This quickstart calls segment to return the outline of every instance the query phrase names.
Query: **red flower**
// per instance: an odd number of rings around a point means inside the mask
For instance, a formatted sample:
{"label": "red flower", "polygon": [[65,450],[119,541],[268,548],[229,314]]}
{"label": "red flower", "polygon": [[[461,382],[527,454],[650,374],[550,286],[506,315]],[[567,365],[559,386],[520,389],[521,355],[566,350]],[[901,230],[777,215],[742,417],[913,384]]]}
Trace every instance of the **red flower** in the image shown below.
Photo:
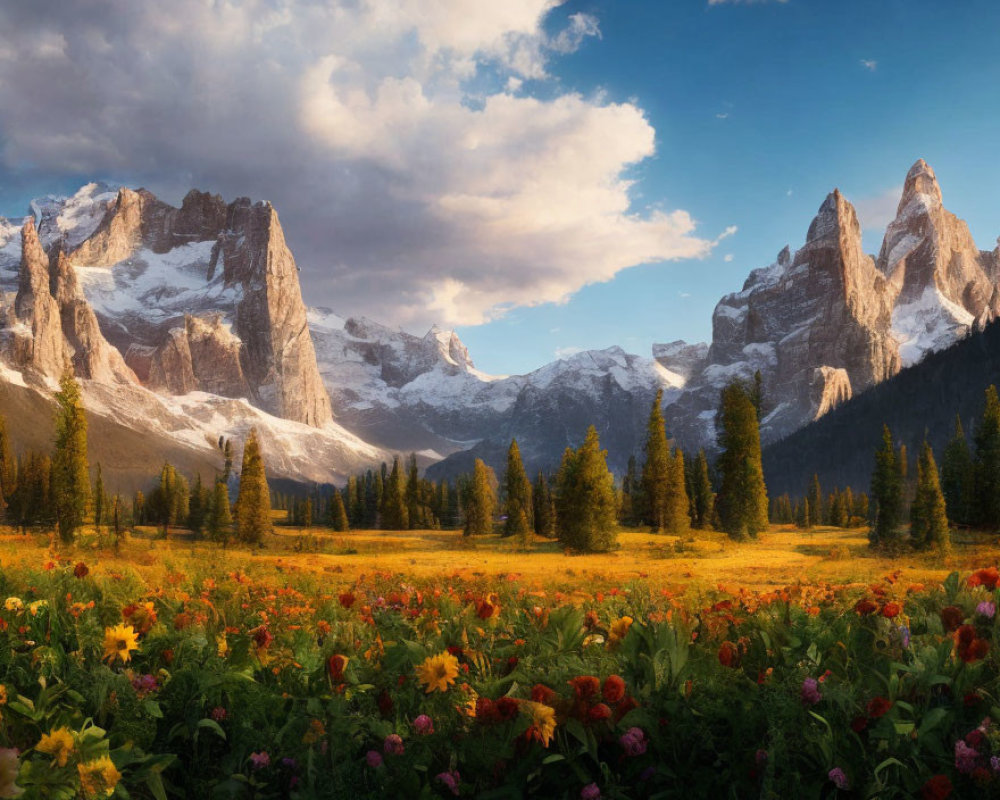
{"label": "red flower", "polygon": [[513,719],[519,714],[519,706],[517,700],[511,697],[504,696],[495,701],[494,706],[497,716],[500,721],[508,721]]}
{"label": "red flower", "polygon": [[856,733],[860,734],[867,728],[868,722],[868,718],[864,716],[857,716],[852,721],[850,725],[852,730]]}
{"label": "red flower", "polygon": [[597,722],[607,720],[611,715],[611,710],[605,703],[598,703],[590,708],[587,715],[589,720],[593,722]]}
{"label": "red flower", "polygon": [[989,642],[975,637],[975,628],[971,625],[966,624],[961,626],[956,633],[956,652],[963,662],[970,663],[979,660],[985,657],[989,649]]}
{"label": "red flower", "polygon": [[856,603],[854,609],[859,616],[868,616],[878,611],[879,607],[877,603],[867,598],[863,598]]}
{"label": "red flower", "polygon": [[894,602],[888,602],[882,609],[882,615],[888,619],[895,618],[901,612],[901,608],[899,604]]}
{"label": "red flower", "polygon": [[392,699],[387,690],[382,690],[377,699],[377,705],[381,714],[385,717],[389,717],[393,713],[394,704]]}
{"label": "red flower", "polygon": [[718,659],[721,665],[728,668],[738,666],[739,654],[736,645],[729,641],[724,641],[720,647],[718,653]]}
{"label": "red flower", "polygon": [[252,638],[256,646],[260,649],[265,649],[274,641],[274,637],[265,627],[261,626],[252,633]]}
{"label": "red flower", "polygon": [[964,612],[959,608],[955,606],[948,606],[941,609],[940,616],[943,626],[946,632],[952,632],[958,629],[964,619]]}
{"label": "red flower", "polygon": [[630,695],[624,698],[616,707],[614,717],[616,723],[622,719],[629,712],[639,707],[639,703]]}
{"label": "red flower", "polygon": [[492,700],[484,697],[479,697],[476,701],[476,708],[475,712],[476,720],[483,724],[492,724],[499,721],[499,716]]}
{"label": "red flower", "polygon": [[357,599],[354,594],[350,592],[344,592],[339,595],[339,601],[342,607],[346,609],[350,609]]}
{"label": "red flower", "polygon": [[990,590],[995,590],[999,581],[1000,583],[1000,571],[995,567],[989,567],[974,572],[968,579],[969,587],[984,586]]}
{"label": "red flower", "polygon": [[578,676],[570,680],[569,683],[573,688],[577,698],[582,700],[586,700],[598,694],[600,690],[600,682],[595,676]]}
{"label": "red flower", "polygon": [[974,692],[966,694],[963,699],[963,703],[965,707],[969,708],[977,706],[982,700],[981,696]]}
{"label": "red flower", "polygon": [[973,748],[978,749],[985,739],[984,733],[978,729],[974,729],[965,736],[965,740],[966,744]]}
{"label": "red flower", "polygon": [[88,575],[90,570],[84,562],[78,562],[75,567],[73,573],[76,577],[81,579]]}
{"label": "red flower", "polygon": [[876,719],[881,717],[887,713],[891,708],[893,703],[887,699],[880,696],[877,696],[868,703],[866,708],[867,714],[871,719]]}
{"label": "red flower", "polygon": [[536,684],[531,691],[531,700],[551,707],[558,696],[556,692],[543,684]]}
{"label": "red flower", "polygon": [[922,800],[945,800],[951,795],[953,788],[951,783],[947,776],[939,774],[932,777],[922,786],[921,795]]}
{"label": "red flower", "polygon": [[327,661],[327,668],[330,678],[333,683],[339,683],[343,682],[344,676],[344,671],[347,665],[349,659],[342,655],[336,654],[329,657]]}
{"label": "red flower", "polygon": [[619,675],[610,675],[604,682],[602,689],[602,693],[605,700],[610,703],[614,704],[620,701],[624,696],[626,688],[624,680]]}

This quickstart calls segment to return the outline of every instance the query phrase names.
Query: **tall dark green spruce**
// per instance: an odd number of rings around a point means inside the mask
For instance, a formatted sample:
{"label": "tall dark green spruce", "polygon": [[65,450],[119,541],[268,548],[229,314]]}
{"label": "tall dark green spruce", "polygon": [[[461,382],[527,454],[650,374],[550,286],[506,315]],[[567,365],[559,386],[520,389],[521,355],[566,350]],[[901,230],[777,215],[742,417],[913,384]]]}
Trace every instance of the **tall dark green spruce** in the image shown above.
{"label": "tall dark green spruce", "polygon": [[599,438],[595,427],[590,425],[583,445],[575,451],[567,447],[557,479],[556,502],[556,528],[559,541],[568,548],[589,552],[603,552],[613,549],[617,540],[617,507],[613,476],[608,469],[606,461],[607,452],[600,449]]}
{"label": "tall dark green spruce", "polygon": [[524,468],[516,439],[512,439],[508,450],[507,465],[503,480],[504,492],[503,514],[507,517],[504,523],[504,536],[518,536],[524,544],[529,541],[533,526],[532,487]]}
{"label": "tall dark green spruce", "polygon": [[690,471],[690,487],[689,491],[692,523],[695,528],[705,529],[710,527],[713,519],[715,498],[709,473],[709,467],[707,458],[703,449],[700,449]]}
{"label": "tall dark green spruce", "polygon": [[96,469],[96,477],[93,492],[93,516],[95,528],[99,530],[105,520],[106,509],[105,506],[105,492],[101,464],[98,463]]}
{"label": "tall dark green spruce", "polygon": [[753,539],[767,527],[768,500],[763,475],[757,409],[747,389],[741,383],[733,382],[722,391],[719,416],[719,444],[722,451],[717,464],[720,482],[716,503],[723,530],[734,540]]}
{"label": "tall dark green spruce", "polygon": [[667,531],[675,533],[685,529],[688,518],[688,501],[683,474],[678,472],[669,447],[661,405],[663,392],[659,389],[653,402],[647,426],[647,434],[644,447],[645,457],[641,477],[643,516],[653,532]]}
{"label": "tall dark green spruce", "polygon": [[533,493],[533,514],[535,530],[538,536],[549,538],[555,538],[556,534],[555,525],[555,509],[554,500],[547,477],[540,470],[535,483]]}
{"label": "tall dark green spruce", "polygon": [[463,493],[464,535],[468,536],[489,534],[493,532],[493,524],[497,506],[496,492],[495,488],[496,480],[494,473],[482,460],[477,458],[474,463],[472,476],[465,484]]}
{"label": "tall dark green spruce", "polygon": [[60,391],[54,396],[57,404],[55,450],[53,455],[51,469],[53,499],[60,538],[65,542],[72,542],[77,529],[83,524],[88,508],[90,496],[90,481],[87,454],[87,422],[81,398],[79,385],[71,375],[65,374],[60,382]]}
{"label": "tall dark green spruce", "polygon": [[901,536],[900,527],[903,517],[903,480],[898,461],[898,457],[890,429],[884,424],[882,447],[875,453],[875,462],[871,486],[871,497],[875,505],[874,514],[874,522],[869,536],[872,547],[893,547],[899,543]]}
{"label": "tall dark green spruce", "polygon": [[974,523],[985,529],[993,531],[1000,529],[1000,400],[995,386],[991,385],[985,392],[985,407],[975,433],[974,489]]}
{"label": "tall dark green spruce", "polygon": [[334,490],[329,503],[328,510],[328,523],[333,530],[339,532],[343,532],[349,530],[349,524],[348,517],[342,495],[340,491]]}
{"label": "tall dark green spruce", "polygon": [[230,535],[233,523],[227,484],[222,480],[217,480],[213,487],[211,504],[206,523],[207,532],[210,538],[225,545]]}
{"label": "tall dark green spruce", "polygon": [[972,502],[975,486],[975,474],[972,456],[962,424],[960,416],[956,416],[954,433],[944,450],[941,469],[941,487],[944,494],[949,519],[956,524],[972,524]]}
{"label": "tall dark green spruce", "polygon": [[813,524],[820,525],[824,522],[822,489],[819,480],[818,475],[814,474],[808,488],[807,497],[809,506],[810,518]]}
{"label": "tall dark green spruce", "polygon": [[405,477],[401,468],[398,455],[393,461],[393,465],[385,484],[381,512],[382,528],[388,530],[405,530],[409,528],[409,516],[405,500]]}
{"label": "tall dark green spruce", "polygon": [[938,471],[930,445],[925,441],[922,446],[917,465],[917,485],[915,497],[910,509],[911,529],[911,542],[915,548],[924,550],[933,548],[942,553],[947,553],[950,549],[950,539],[945,499],[939,481]]}
{"label": "tall dark green spruce", "polygon": [[240,541],[251,544],[260,544],[265,535],[272,532],[272,524],[270,512],[270,496],[263,457],[255,429],[251,428],[245,443],[236,506],[236,532]]}

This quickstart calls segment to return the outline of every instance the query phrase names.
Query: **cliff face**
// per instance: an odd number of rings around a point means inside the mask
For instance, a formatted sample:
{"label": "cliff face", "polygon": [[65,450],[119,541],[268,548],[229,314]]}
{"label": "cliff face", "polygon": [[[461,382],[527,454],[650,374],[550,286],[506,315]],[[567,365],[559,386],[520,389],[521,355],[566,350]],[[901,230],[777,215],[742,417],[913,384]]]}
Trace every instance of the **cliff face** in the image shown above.
{"label": "cliff face", "polygon": [[[67,257],[72,264],[90,268],[91,278],[105,268],[106,298],[99,309],[119,348],[153,388],[177,394],[198,390],[230,397],[247,397],[267,413],[320,428],[332,420],[330,401],[319,374],[298,280],[298,271],[273,207],[241,198],[226,206],[220,196],[191,190],[178,210],[144,190],[122,189],[94,232],[70,251]],[[236,337],[220,328],[220,316],[228,318]],[[157,270],[177,266],[175,273],[155,276]]]}

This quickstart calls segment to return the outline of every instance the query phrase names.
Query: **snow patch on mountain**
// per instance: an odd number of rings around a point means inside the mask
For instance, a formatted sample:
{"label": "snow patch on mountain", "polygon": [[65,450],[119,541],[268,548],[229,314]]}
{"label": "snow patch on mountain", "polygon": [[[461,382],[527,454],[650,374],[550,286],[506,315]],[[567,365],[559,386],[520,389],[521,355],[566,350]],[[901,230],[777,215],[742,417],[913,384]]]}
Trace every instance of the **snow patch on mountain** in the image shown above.
{"label": "snow patch on mountain", "polygon": [[893,311],[891,333],[899,343],[900,355],[903,365],[907,366],[917,363],[929,352],[936,351],[948,346],[966,334],[974,322],[974,316],[963,307],[949,300],[937,287],[932,285],[927,287],[921,296],[914,302],[896,306]]}
{"label": "snow patch on mountain", "polygon": [[115,202],[117,191],[106,184],[94,182],[81,187],[72,197],[50,195],[33,200],[30,205],[31,212],[35,216],[41,243],[46,250],[57,241],[61,241],[67,250],[77,246],[89,237],[97,228],[108,210]]}

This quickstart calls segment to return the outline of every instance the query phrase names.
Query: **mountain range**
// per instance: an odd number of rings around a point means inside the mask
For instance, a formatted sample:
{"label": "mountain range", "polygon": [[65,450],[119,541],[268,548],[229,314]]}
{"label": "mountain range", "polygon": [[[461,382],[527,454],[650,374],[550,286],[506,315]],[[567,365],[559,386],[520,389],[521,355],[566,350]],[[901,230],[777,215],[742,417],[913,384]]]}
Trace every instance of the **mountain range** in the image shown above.
{"label": "mountain range", "polygon": [[252,425],[259,430],[272,476],[307,482],[342,482],[348,473],[411,450],[437,478],[467,470],[476,456],[500,469],[509,439],[517,437],[528,470],[555,467],[565,447],[579,445],[588,424],[596,424],[613,470],[622,471],[630,454],[640,452],[650,401],[662,389],[669,434],[686,449],[715,445],[714,417],[720,389],[733,378],[750,379],[759,371],[763,382],[762,440],[775,443],[848,400],[987,324],[1000,313],[1000,249],[978,250],[965,223],[945,209],[935,172],[921,159],[908,172],[895,218],[888,226],[879,255],[864,254],[856,211],[837,189],[826,196],[798,251],[785,246],[774,263],[751,272],[741,291],[723,297],[714,310],[711,344],[659,343],[644,357],[616,348],[582,352],[521,376],[490,376],[478,370],[455,332],[433,328],[423,337],[324,308],[306,307],[299,284],[298,269],[272,205],[192,190],[176,208],[145,191],[89,183],[71,197],[44,197],[33,202],[25,218],[0,221],[0,403],[19,446],[43,447],[51,436],[50,399],[60,375],[70,367],[80,379],[91,421],[109,436],[94,437],[94,457],[124,490],[149,477],[164,458],[185,469],[209,472],[219,466],[219,438],[240,439]]}

